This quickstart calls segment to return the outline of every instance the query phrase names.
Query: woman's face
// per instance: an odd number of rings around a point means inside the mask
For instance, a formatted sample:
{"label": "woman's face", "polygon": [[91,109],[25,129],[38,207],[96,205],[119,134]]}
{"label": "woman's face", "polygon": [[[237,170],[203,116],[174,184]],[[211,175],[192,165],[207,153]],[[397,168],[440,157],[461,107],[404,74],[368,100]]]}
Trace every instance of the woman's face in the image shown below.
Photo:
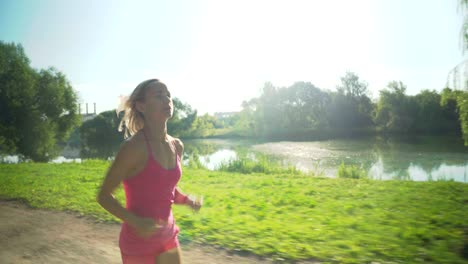
{"label": "woman's face", "polygon": [[145,99],[143,103],[143,112],[144,116],[153,120],[156,119],[164,119],[166,120],[172,117],[173,113],[173,104],[170,92],[164,84],[159,82],[155,82],[150,84],[146,92]]}

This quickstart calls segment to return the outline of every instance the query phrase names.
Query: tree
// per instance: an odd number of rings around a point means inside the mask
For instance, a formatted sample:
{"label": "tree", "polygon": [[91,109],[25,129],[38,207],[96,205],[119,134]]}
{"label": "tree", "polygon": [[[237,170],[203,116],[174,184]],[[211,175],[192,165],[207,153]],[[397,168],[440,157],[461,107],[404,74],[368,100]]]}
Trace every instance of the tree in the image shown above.
{"label": "tree", "polygon": [[291,86],[283,90],[281,95],[279,96],[284,99],[281,101],[283,110],[287,115],[289,122],[288,127],[293,127],[297,129],[305,128],[308,129],[317,129],[327,125],[326,114],[326,107],[330,100],[328,94],[322,91],[309,82],[296,82]]}
{"label": "tree", "polygon": [[234,122],[233,126],[233,130],[236,135],[243,136],[249,136],[253,137],[258,136],[258,123],[255,121],[257,105],[258,105],[258,98],[254,98],[247,101],[242,101],[242,110],[238,113],[233,116],[232,119]]}
{"label": "tree", "polygon": [[408,132],[413,124],[414,120],[412,105],[410,98],[405,94],[406,90],[406,86],[402,82],[392,81],[387,86],[387,88],[380,91],[380,97],[376,109],[375,123],[386,131],[397,132]]}
{"label": "tree", "polygon": [[258,122],[258,129],[260,134],[264,136],[280,131],[283,127],[285,119],[283,113],[280,108],[280,98],[278,94],[279,89],[269,82],[264,84],[261,96],[258,98],[256,110],[256,122]]}
{"label": "tree", "polygon": [[457,95],[463,93],[460,91],[454,91],[448,88],[446,88],[442,91],[441,96],[440,105],[441,105],[444,118],[446,121],[446,125],[445,125],[452,134],[461,134],[461,129],[459,112],[457,106]]}
{"label": "tree", "polygon": [[22,46],[14,43],[9,44],[0,41],[0,152],[4,154],[17,154],[34,161],[47,161],[57,156],[59,152],[59,147],[57,143],[65,141],[73,128],[79,124],[79,116],[77,112],[77,95],[63,73],[53,68],[38,71],[32,68]]}
{"label": "tree", "polygon": [[459,124],[461,128],[462,136],[463,137],[465,146],[468,146],[468,91],[451,90],[447,88],[443,90],[441,101],[441,105],[453,111],[455,107],[456,115],[459,119]]}
{"label": "tree", "polygon": [[183,136],[186,132],[190,130],[197,117],[197,111],[192,109],[190,105],[184,103],[177,98],[173,98],[173,102],[174,108],[173,117],[169,120],[167,124],[169,132],[173,135],[177,137]]}
{"label": "tree", "polygon": [[441,101],[441,95],[434,91],[424,90],[414,96],[414,100],[417,106],[417,115],[414,120],[413,131],[418,132],[433,134],[439,134],[437,133],[447,132],[446,122],[445,122],[443,110],[440,103]]}
{"label": "tree", "polygon": [[214,117],[207,114],[204,115],[196,118],[192,125],[192,126],[189,132],[191,137],[204,137],[209,136],[215,127],[218,120]]}
{"label": "tree", "polygon": [[81,151],[80,156],[83,158],[98,158],[107,159],[115,155],[123,139],[123,133],[118,131],[118,127],[120,120],[112,109],[111,111],[102,112],[94,118],[83,123],[80,128],[81,142]]}
{"label": "tree", "polygon": [[457,97],[457,106],[459,111],[460,121],[465,146],[468,146],[468,91],[465,91],[460,93]]}
{"label": "tree", "polygon": [[355,73],[347,72],[344,77],[341,77],[341,85],[337,86],[337,92],[332,94],[332,97],[328,112],[330,125],[333,128],[343,129],[364,128],[372,125],[372,116],[373,106],[368,94],[368,85],[365,81],[361,81]]}
{"label": "tree", "polygon": [[361,97],[367,95],[368,91],[367,87],[369,87],[367,83],[363,81],[360,81],[358,75],[352,72],[346,72],[345,76],[341,77],[341,85],[337,85],[337,90],[338,92],[346,95],[352,98],[356,98],[356,99]]}

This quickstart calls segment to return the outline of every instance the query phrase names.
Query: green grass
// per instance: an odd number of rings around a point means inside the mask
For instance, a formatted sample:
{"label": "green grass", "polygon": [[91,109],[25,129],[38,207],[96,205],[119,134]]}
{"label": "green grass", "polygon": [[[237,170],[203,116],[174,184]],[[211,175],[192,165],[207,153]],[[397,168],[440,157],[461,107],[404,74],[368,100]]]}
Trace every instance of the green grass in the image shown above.
{"label": "green grass", "polygon": [[[205,204],[200,213],[194,214],[186,208],[175,206],[174,211],[183,239],[199,243],[219,246],[235,251],[249,252],[262,256],[290,261],[305,259],[316,259],[326,263],[467,263],[468,229],[468,184],[449,182],[376,181],[365,179],[338,178],[334,179],[312,177],[299,174],[278,173],[268,174],[248,174],[190,169],[185,169],[180,186],[184,192],[205,195]],[[95,196],[109,163],[102,161],[87,161],[81,164],[0,164],[0,197],[23,199],[34,207],[73,211],[92,216],[104,221],[117,221],[95,203]],[[123,202],[124,197],[121,188],[117,193],[117,198]]]}

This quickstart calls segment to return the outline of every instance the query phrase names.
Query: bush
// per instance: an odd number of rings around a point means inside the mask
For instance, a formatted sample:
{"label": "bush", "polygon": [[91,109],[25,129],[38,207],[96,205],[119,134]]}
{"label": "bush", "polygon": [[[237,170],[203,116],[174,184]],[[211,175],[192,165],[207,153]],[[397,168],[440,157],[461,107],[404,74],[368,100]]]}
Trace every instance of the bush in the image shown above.
{"label": "bush", "polygon": [[344,162],[342,162],[338,170],[338,177],[343,178],[351,178],[355,179],[368,178],[367,172],[363,169],[356,167],[358,166],[352,165],[345,165]]}
{"label": "bush", "polygon": [[221,163],[217,169],[220,171],[235,172],[246,174],[251,173],[262,173],[266,174],[281,173],[285,173],[297,175],[303,173],[293,166],[288,164],[284,167],[279,161],[265,155],[260,154],[256,154],[256,158],[246,157],[238,157],[237,159],[233,159],[226,162]]}

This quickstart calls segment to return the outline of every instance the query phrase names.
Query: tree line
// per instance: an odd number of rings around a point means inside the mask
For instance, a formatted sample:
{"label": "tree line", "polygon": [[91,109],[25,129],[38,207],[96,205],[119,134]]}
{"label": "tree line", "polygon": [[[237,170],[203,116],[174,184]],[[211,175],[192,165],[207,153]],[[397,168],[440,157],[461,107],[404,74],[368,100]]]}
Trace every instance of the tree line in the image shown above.
{"label": "tree line", "polygon": [[[407,87],[400,81],[392,81],[380,91],[378,99],[372,100],[369,96],[368,85],[354,73],[348,72],[341,79],[341,83],[335,91],[321,89],[308,82],[298,82],[288,87],[276,87],[270,83],[265,83],[261,96],[242,103],[242,111],[227,118],[219,119],[211,115],[197,116],[197,112],[189,105],[174,97],[175,113],[168,123],[169,132],[177,137],[190,138],[215,137],[239,137],[262,138],[268,140],[315,140],[354,136],[366,136],[379,134],[394,135],[448,135],[463,138],[468,145],[468,92],[446,88],[440,93],[434,90],[423,90],[414,96],[406,93]],[[80,129],[82,153],[85,157],[110,157],[115,153],[123,136],[117,132],[118,119],[113,110],[99,114],[97,118],[84,122]]]}
{"label": "tree line", "polygon": [[378,99],[374,100],[370,98],[367,82],[360,80],[356,73],[348,72],[341,78],[341,83],[334,92],[321,89],[308,82],[298,82],[288,87],[276,87],[269,83],[265,84],[260,96],[243,103],[243,108],[235,125],[238,130],[242,130],[252,136],[284,139],[288,138],[311,139],[340,136],[365,135],[378,133],[391,134],[431,135],[447,135],[462,136],[468,144],[468,92],[446,88],[440,93],[434,90],[423,90],[414,96],[406,93],[407,87],[400,81],[392,81],[380,91]]}
{"label": "tree line", "polygon": [[[174,97],[174,117],[168,121],[168,128],[173,136],[185,138],[224,137],[246,137],[272,139],[309,140],[380,133],[390,134],[435,135],[447,135],[462,136],[468,145],[468,91],[445,89],[439,93],[433,90],[424,90],[416,95],[408,95],[404,83],[394,80],[381,90],[378,99],[372,100],[369,95],[368,84],[355,73],[348,72],[341,78],[341,82],[335,91],[322,89],[309,82],[298,82],[288,87],[277,87],[270,83],[265,84],[259,97],[243,102],[241,111],[227,118],[217,118],[211,115],[198,116],[197,111],[187,104]],[[21,158],[37,161],[47,161],[57,156],[66,144],[81,148],[82,158],[108,158],[114,155],[124,138],[116,129],[120,119],[113,110],[103,112],[93,119],[83,122],[77,108],[78,97],[64,74],[53,68],[43,69],[33,69],[21,45],[12,43],[4,43],[0,41],[0,155],[11,154],[19,154]]]}

